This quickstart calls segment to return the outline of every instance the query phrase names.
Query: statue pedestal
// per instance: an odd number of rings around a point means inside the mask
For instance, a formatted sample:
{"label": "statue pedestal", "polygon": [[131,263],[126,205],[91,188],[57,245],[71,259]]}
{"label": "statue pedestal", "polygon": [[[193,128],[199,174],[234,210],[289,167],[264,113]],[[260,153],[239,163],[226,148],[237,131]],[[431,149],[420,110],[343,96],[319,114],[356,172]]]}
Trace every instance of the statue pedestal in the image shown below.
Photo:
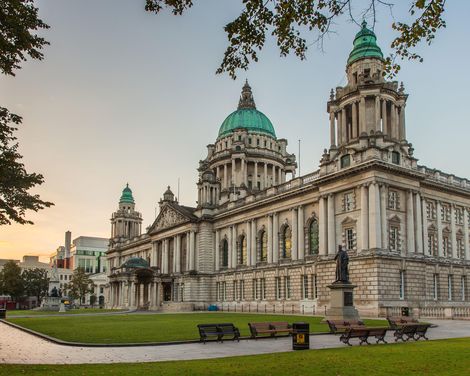
{"label": "statue pedestal", "polygon": [[350,283],[337,282],[327,286],[330,290],[330,308],[327,310],[325,320],[359,320],[358,311],[354,308],[353,301],[353,289],[357,286]]}

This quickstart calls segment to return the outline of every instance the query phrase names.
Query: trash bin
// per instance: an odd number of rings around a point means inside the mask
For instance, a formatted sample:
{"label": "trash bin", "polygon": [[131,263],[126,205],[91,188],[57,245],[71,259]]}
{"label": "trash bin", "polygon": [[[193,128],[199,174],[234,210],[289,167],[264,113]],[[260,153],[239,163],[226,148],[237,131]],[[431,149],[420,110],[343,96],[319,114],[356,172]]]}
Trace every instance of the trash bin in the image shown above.
{"label": "trash bin", "polygon": [[6,319],[6,309],[0,309],[0,319]]}
{"label": "trash bin", "polygon": [[309,323],[302,322],[293,323],[292,330],[293,328],[292,337],[292,342],[293,350],[300,350],[309,349]]}
{"label": "trash bin", "polygon": [[409,315],[409,307],[401,307],[401,316],[405,316],[408,317]]}

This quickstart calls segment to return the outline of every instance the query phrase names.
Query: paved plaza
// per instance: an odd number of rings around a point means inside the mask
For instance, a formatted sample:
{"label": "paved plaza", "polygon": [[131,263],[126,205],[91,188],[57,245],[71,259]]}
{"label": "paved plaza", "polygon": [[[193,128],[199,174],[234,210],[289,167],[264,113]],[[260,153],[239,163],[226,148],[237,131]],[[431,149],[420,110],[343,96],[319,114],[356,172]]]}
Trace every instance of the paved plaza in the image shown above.
{"label": "paved plaza", "polygon": [[[72,364],[93,363],[148,362],[216,358],[292,351],[291,338],[285,338],[258,340],[242,340],[238,342],[227,341],[222,344],[213,342],[202,344],[198,343],[175,345],[149,346],[101,347],[85,347],[60,345],[40,338],[0,322],[0,363],[23,364]],[[439,339],[465,337],[470,337],[470,321],[433,320],[431,321],[438,326],[429,330],[428,335],[430,339]],[[338,337],[333,335],[310,335],[311,349],[346,347],[346,345],[340,343]],[[392,334],[387,334],[387,342],[393,342]]]}

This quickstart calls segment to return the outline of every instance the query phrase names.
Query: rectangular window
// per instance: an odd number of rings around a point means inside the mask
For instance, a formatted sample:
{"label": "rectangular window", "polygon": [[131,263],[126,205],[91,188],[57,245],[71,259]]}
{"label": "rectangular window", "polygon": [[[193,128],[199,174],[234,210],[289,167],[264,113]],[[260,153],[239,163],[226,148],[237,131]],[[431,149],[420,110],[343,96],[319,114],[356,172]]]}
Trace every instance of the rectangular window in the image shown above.
{"label": "rectangular window", "polygon": [[245,300],[245,293],[244,280],[240,280],[240,298],[241,300]]}
{"label": "rectangular window", "polygon": [[281,281],[280,277],[275,277],[275,296],[276,300],[280,300],[282,297],[282,290]]}
{"label": "rectangular window", "polygon": [[400,154],[398,152],[394,151],[392,151],[392,163],[395,164],[399,165],[400,163]]}
{"label": "rectangular window", "polygon": [[317,299],[318,297],[318,291],[317,276],[315,273],[312,277],[312,297],[313,299]]}
{"label": "rectangular window", "polygon": [[347,228],[349,229],[345,229],[345,235],[346,245],[348,250],[353,250],[355,247],[354,230],[351,228]]}
{"label": "rectangular window", "polygon": [[451,255],[451,244],[448,236],[444,236],[443,239],[443,256],[446,257],[450,257]]}
{"label": "rectangular window", "polygon": [[405,272],[406,271],[402,270],[400,272],[399,278],[400,276],[399,293],[399,298],[403,300],[405,297]]}
{"label": "rectangular window", "polygon": [[354,210],[354,193],[352,192],[347,192],[349,193],[345,193],[343,198],[344,200],[344,209],[345,211],[349,211]]}
{"label": "rectangular window", "polygon": [[463,225],[463,210],[460,208],[456,208],[455,211],[455,220],[458,225]]}
{"label": "rectangular window", "polygon": [[464,247],[464,243],[462,238],[457,238],[457,253],[456,257],[462,259],[466,258],[465,257]]}
{"label": "rectangular window", "polygon": [[254,279],[252,280],[253,300],[258,300],[259,297],[258,292],[258,280],[256,279]]}
{"label": "rectangular window", "polygon": [[450,207],[447,205],[442,205],[441,210],[441,217],[442,221],[449,222],[450,222]]}
{"label": "rectangular window", "polygon": [[266,298],[266,280],[265,278],[261,278],[260,281],[261,296],[261,300],[265,300]]}
{"label": "rectangular window", "polygon": [[439,275],[437,274],[433,274],[433,299],[437,301],[439,298],[439,282],[438,284]]}
{"label": "rectangular window", "polygon": [[466,300],[466,278],[465,276],[461,276],[461,300],[464,301]]}
{"label": "rectangular window", "polygon": [[397,226],[390,226],[389,241],[389,246],[390,250],[397,251],[399,250],[398,246],[399,242],[398,243],[399,230]]}
{"label": "rectangular window", "polygon": [[309,290],[308,281],[308,277],[307,275],[303,275],[302,277],[301,275],[302,281],[302,299],[307,300],[305,299],[309,299]]}
{"label": "rectangular window", "polygon": [[448,275],[448,300],[451,301],[453,300],[452,289],[453,291],[452,281],[453,283],[452,276],[453,275]]}
{"label": "rectangular window", "polygon": [[181,302],[184,301],[184,283],[181,283],[180,286],[180,300]]}
{"label": "rectangular window", "polygon": [[388,195],[388,205],[389,209],[397,210],[399,208],[398,203],[398,192],[391,190],[389,190]]}
{"label": "rectangular window", "polygon": [[426,208],[427,218],[430,219],[436,219],[436,207],[434,202],[432,201],[426,201]]}
{"label": "rectangular window", "polygon": [[286,276],[285,279],[285,297],[286,299],[290,299],[291,297],[291,283],[290,276]]}
{"label": "rectangular window", "polygon": [[239,296],[238,298],[238,293],[237,289],[238,283],[235,279],[233,282],[233,299],[234,301],[238,300]]}
{"label": "rectangular window", "polygon": [[430,255],[437,256],[438,250],[436,236],[434,233],[430,233],[429,235],[428,233],[428,254]]}

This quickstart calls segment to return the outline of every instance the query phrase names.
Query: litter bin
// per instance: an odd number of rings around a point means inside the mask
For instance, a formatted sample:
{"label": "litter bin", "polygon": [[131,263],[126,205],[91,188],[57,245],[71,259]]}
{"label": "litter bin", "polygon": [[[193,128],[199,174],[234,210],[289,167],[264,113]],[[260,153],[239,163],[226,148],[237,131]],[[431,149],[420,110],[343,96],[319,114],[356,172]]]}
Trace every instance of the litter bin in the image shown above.
{"label": "litter bin", "polygon": [[293,323],[292,330],[293,328],[292,337],[292,342],[293,350],[300,350],[309,349],[309,323],[302,322]]}
{"label": "litter bin", "polygon": [[0,319],[6,319],[6,309],[0,309]]}
{"label": "litter bin", "polygon": [[405,316],[408,317],[409,315],[409,307],[401,307],[401,316]]}

